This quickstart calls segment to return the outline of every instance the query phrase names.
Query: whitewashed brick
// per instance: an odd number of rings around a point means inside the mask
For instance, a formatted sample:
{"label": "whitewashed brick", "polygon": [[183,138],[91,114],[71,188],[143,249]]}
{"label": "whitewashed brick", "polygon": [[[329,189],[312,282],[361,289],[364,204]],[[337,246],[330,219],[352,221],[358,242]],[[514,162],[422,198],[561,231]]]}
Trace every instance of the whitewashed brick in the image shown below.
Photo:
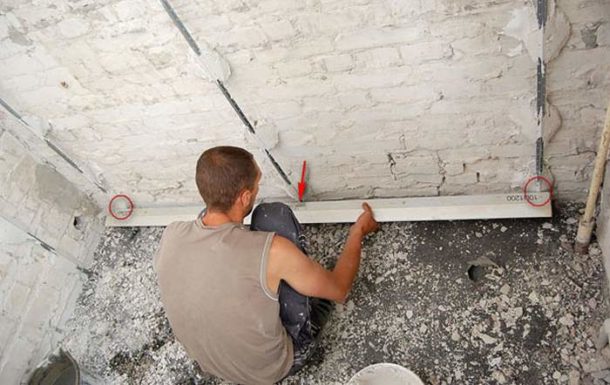
{"label": "whitewashed brick", "polygon": [[457,175],[447,175],[445,178],[445,183],[451,184],[470,185],[478,182],[476,175],[476,173],[470,172],[466,173],[465,173]]}
{"label": "whitewashed brick", "polygon": [[289,21],[285,20],[280,20],[272,22],[262,23],[261,26],[266,35],[270,38],[271,41],[279,41],[290,38],[294,36],[296,32]]}
{"label": "whitewashed brick", "polygon": [[306,58],[321,54],[330,53],[335,51],[332,41],[329,37],[321,37],[316,39],[307,39],[290,51],[290,54],[300,58]]}
{"label": "whitewashed brick", "polygon": [[464,173],[464,165],[463,163],[455,162],[451,162],[453,163],[449,163],[443,164],[442,168],[444,171],[446,175],[453,176]]}
{"label": "whitewashed brick", "polygon": [[421,86],[403,86],[400,87],[373,89],[370,91],[372,99],[379,102],[384,102],[404,104],[422,102],[430,103],[439,99],[439,93],[429,87]]}
{"label": "whitewashed brick", "polygon": [[324,12],[325,17],[320,17],[320,13],[316,12],[307,12],[299,15],[294,22],[297,30],[302,34],[307,36],[323,34],[326,35],[333,35],[350,30],[354,30],[361,22],[361,18],[357,9],[347,8],[331,12]]}
{"label": "whitewashed brick", "polygon": [[111,7],[114,11],[119,19],[124,20],[140,17],[142,13],[142,8],[148,6],[147,1],[137,0],[123,0],[111,5]]}
{"label": "whitewashed brick", "polygon": [[410,65],[426,63],[427,61],[446,59],[450,58],[453,53],[453,51],[450,45],[444,42],[434,41],[435,42],[418,43],[400,46],[400,52],[404,63]]}
{"label": "whitewashed brick", "polygon": [[359,107],[371,106],[371,103],[368,97],[368,92],[364,91],[351,91],[353,92],[341,93],[337,94],[338,101],[346,108],[351,109]]}
{"label": "whitewashed brick", "polygon": [[230,46],[238,46],[251,48],[260,46],[268,42],[268,40],[263,32],[259,28],[253,27],[245,27],[243,28],[234,29],[224,34],[223,35],[225,39],[225,43]]}
{"label": "whitewashed brick", "polygon": [[4,325],[0,330],[0,346],[6,347],[10,342],[14,336],[15,330],[19,324],[18,320],[8,316],[4,314],[0,314],[0,324]]}
{"label": "whitewashed brick", "polygon": [[2,40],[9,36],[9,26],[8,19],[4,16],[0,16],[0,40]]}
{"label": "whitewashed brick", "polygon": [[342,55],[334,55],[323,58],[323,64],[325,68],[328,72],[337,72],[348,71],[353,68],[355,64],[352,59],[351,55],[344,54]]}
{"label": "whitewashed brick", "polygon": [[20,283],[15,283],[12,287],[8,289],[8,294],[5,293],[5,298],[3,306],[3,310],[9,314],[13,315],[20,316],[24,306],[27,302],[29,296],[32,290],[32,288],[24,285]]}
{"label": "whitewashed brick", "polygon": [[309,61],[303,60],[296,61],[284,62],[276,64],[276,68],[280,77],[284,78],[289,77],[297,77],[309,74],[312,70],[312,65]]}
{"label": "whitewashed brick", "polygon": [[[0,369],[0,378],[8,384],[20,384],[22,380],[25,380],[25,372],[27,371],[29,363],[27,361],[23,363],[19,363],[12,365],[6,365]],[[19,358],[26,357],[30,355],[31,351],[27,349],[27,355],[23,354],[16,356],[15,361]]]}
{"label": "whitewashed brick", "polygon": [[89,30],[89,23],[83,19],[75,18],[69,19],[64,19],[58,26],[61,33],[64,37],[69,38],[74,38],[86,34]]}
{"label": "whitewashed brick", "polygon": [[342,91],[357,89],[369,90],[375,88],[393,87],[398,86],[409,78],[412,72],[406,67],[400,67],[400,69],[394,70],[392,76],[387,76],[387,71],[385,70],[368,71],[367,73],[342,73],[333,75],[330,79],[337,88]]}
{"label": "whitewashed brick", "polygon": [[401,60],[400,56],[398,52],[395,48],[389,47],[385,47],[381,48],[377,48],[369,50],[359,53],[355,54],[356,59],[361,65],[372,68],[383,68],[395,66],[401,64]]}
{"label": "whitewashed brick", "polygon": [[390,45],[395,44],[403,44],[407,42],[416,41],[420,35],[421,29],[416,26],[411,27],[393,28],[374,28],[340,34],[337,39],[335,44],[337,49],[342,51],[363,49]]}

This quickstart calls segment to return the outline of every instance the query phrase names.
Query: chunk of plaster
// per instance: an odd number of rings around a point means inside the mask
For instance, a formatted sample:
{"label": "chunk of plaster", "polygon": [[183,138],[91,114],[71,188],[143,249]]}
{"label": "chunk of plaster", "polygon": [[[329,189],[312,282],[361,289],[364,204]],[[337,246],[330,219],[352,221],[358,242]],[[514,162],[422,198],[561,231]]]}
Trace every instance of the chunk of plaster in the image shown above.
{"label": "chunk of plaster", "polygon": [[259,121],[255,129],[257,138],[261,141],[265,148],[269,150],[274,148],[278,145],[279,141],[279,133],[277,127],[273,124],[269,122],[265,121]]}
{"label": "chunk of plaster", "polygon": [[205,47],[201,47],[201,54],[197,55],[191,51],[189,54],[189,61],[198,75],[209,81],[214,82],[217,80],[224,82],[228,80],[231,74],[231,69],[229,64],[218,52],[211,48],[203,46]]}
{"label": "chunk of plaster", "polygon": [[532,6],[524,6],[524,7],[516,9],[512,11],[512,17],[508,24],[504,27],[503,32],[504,35],[509,36],[523,42],[524,45],[532,61],[537,62],[542,53],[542,42],[539,36],[538,24],[534,7]]}

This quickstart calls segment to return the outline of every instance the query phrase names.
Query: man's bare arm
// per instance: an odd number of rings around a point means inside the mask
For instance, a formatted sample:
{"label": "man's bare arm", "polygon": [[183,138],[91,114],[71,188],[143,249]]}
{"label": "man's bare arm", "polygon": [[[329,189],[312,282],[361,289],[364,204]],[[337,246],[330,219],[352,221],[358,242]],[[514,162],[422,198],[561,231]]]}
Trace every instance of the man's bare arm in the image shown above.
{"label": "man's bare arm", "polygon": [[327,270],[304,254],[289,240],[280,236],[275,236],[270,251],[267,275],[267,282],[269,289],[276,293],[281,279],[283,279],[298,292],[304,295],[328,299],[339,302],[344,302],[351,289],[360,265],[361,247],[362,240],[365,235],[378,229],[378,225],[374,218],[372,210],[368,204],[364,203],[363,207],[364,211],[351,228],[345,245],[333,271]]}

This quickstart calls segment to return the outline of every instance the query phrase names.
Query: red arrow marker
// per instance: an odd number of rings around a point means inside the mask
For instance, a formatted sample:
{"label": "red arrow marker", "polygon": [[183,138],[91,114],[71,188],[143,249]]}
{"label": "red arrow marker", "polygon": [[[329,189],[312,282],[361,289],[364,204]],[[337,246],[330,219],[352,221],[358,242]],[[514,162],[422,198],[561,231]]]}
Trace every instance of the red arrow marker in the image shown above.
{"label": "red arrow marker", "polygon": [[303,161],[302,171],[301,180],[298,184],[298,187],[299,201],[303,201],[303,196],[305,192],[306,186],[305,178],[306,168],[306,161]]}

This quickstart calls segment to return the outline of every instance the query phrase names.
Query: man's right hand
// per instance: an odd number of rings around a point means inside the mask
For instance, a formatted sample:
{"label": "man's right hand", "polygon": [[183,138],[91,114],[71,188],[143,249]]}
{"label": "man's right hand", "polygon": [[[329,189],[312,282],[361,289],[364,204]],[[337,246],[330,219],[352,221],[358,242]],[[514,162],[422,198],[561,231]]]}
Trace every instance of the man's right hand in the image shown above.
{"label": "man's right hand", "polygon": [[375,221],[372,209],[367,203],[363,203],[362,207],[364,211],[351,227],[349,235],[342,253],[332,271],[327,270],[314,260],[305,255],[298,247],[289,240],[278,235],[274,236],[270,249],[267,266],[267,286],[272,293],[278,294],[279,282],[283,279],[295,290],[303,295],[327,299],[339,302],[344,302],[351,288],[360,264],[360,260],[362,237],[379,229],[379,224]]}
{"label": "man's right hand", "polygon": [[358,218],[356,222],[352,225],[352,229],[360,232],[364,236],[368,234],[379,230],[379,226],[378,222],[374,219],[374,215],[372,209],[368,203],[365,202],[361,205],[364,211]]}

